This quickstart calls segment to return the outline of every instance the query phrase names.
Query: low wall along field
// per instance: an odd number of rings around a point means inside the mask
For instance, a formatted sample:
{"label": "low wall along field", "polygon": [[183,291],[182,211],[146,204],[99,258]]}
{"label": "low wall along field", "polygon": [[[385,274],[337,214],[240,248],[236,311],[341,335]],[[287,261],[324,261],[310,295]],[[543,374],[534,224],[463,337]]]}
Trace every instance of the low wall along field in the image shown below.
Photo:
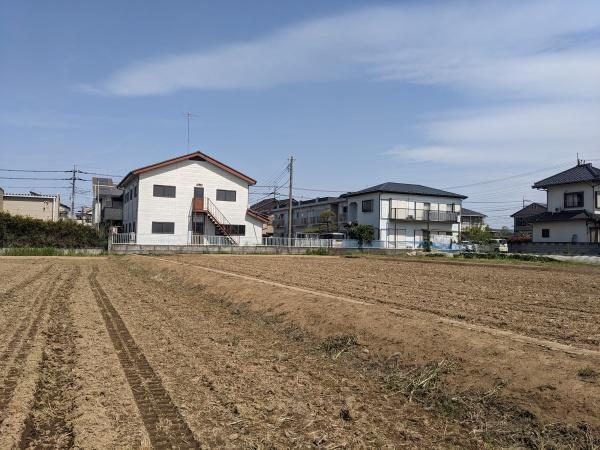
{"label": "low wall along field", "polygon": [[152,256],[0,257],[0,448],[486,448],[597,448],[600,444],[600,300],[597,282],[600,268],[554,263],[489,262],[424,258],[198,254]]}

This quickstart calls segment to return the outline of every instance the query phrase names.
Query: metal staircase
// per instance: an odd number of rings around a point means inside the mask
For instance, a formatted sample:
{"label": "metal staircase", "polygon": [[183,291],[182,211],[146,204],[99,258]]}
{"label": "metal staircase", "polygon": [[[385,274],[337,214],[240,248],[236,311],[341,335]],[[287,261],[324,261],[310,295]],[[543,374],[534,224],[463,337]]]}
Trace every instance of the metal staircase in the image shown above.
{"label": "metal staircase", "polygon": [[207,217],[231,244],[238,245],[239,243],[235,236],[230,235],[228,229],[232,228],[231,224],[227,218],[209,198],[205,197],[206,198],[193,198],[193,211],[206,213]]}

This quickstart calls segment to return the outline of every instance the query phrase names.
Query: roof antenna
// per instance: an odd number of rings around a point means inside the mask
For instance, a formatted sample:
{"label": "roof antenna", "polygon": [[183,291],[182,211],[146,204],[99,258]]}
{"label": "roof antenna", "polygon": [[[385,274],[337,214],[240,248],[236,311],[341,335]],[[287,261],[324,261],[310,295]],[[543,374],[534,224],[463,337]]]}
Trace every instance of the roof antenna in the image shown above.
{"label": "roof antenna", "polygon": [[185,116],[187,119],[187,150],[189,153],[190,147],[190,120],[193,115],[191,112],[187,112],[186,111]]}

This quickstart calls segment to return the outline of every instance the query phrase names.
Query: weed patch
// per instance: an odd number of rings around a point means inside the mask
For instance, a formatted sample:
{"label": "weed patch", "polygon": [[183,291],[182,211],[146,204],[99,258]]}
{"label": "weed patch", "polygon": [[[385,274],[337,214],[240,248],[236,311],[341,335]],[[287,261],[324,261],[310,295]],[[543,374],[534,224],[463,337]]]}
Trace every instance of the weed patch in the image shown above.
{"label": "weed patch", "polygon": [[600,374],[592,368],[590,367],[586,367],[581,369],[578,371],[578,376],[582,379],[588,381],[593,381],[597,380]]}
{"label": "weed patch", "polygon": [[358,344],[356,337],[353,335],[345,335],[341,336],[335,336],[327,338],[321,345],[321,348],[335,360],[343,353],[349,351],[353,348]]}

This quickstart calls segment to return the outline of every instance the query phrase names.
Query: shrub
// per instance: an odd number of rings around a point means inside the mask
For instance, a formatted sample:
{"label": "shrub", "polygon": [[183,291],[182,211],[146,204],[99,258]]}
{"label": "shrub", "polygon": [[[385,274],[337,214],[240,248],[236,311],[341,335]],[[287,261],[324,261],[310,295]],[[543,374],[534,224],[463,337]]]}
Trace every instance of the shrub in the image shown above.
{"label": "shrub", "polygon": [[370,225],[353,225],[349,231],[349,235],[350,239],[354,239],[358,241],[359,248],[363,247],[364,243],[369,243],[373,241],[374,237],[374,228]]}
{"label": "shrub", "polygon": [[0,247],[72,248],[91,248],[106,247],[107,241],[94,228],[70,221],[59,221],[55,222],[10,215],[11,214],[0,212]]}

